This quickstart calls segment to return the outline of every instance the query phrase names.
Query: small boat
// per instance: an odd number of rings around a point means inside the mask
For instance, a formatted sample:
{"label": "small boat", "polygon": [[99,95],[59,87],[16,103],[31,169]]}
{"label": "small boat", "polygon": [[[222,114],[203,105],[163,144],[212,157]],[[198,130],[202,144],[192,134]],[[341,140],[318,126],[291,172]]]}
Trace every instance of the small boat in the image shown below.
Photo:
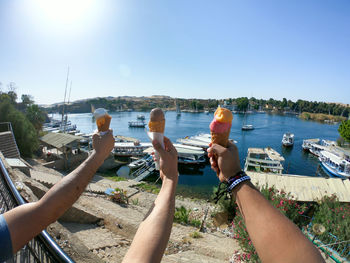
{"label": "small boat", "polygon": [[320,153],[319,160],[322,166],[326,172],[332,176],[334,176],[342,178],[350,178],[350,162],[342,158],[341,158],[335,154],[327,151],[321,151]]}
{"label": "small boat", "polygon": [[247,124],[242,126],[242,130],[246,131],[250,130],[254,130],[254,126],[250,124]]}
{"label": "small boat", "polygon": [[282,174],[283,168],[282,161],[283,163],[284,159],[278,152],[271,148],[268,147],[263,149],[261,148],[248,148],[248,152],[244,168],[244,171],[250,171],[264,173],[269,173]]}
{"label": "small boat", "polygon": [[134,161],[127,165],[131,169],[135,169],[139,168],[144,165],[145,165],[150,161],[152,160],[152,156],[151,155],[147,155],[146,157],[139,159],[138,159]]}
{"label": "small boat", "polygon": [[282,141],[282,145],[287,147],[295,145],[294,144],[294,134],[292,133],[288,133],[290,132],[286,133],[283,136]]}
{"label": "small boat", "polygon": [[137,116],[137,119],[140,120],[145,120],[145,116],[141,114]]}
{"label": "small boat", "polygon": [[207,115],[210,113],[208,112],[210,111],[206,110],[203,112]]}
{"label": "small boat", "polygon": [[145,128],[146,124],[144,121],[131,121],[129,122],[128,123],[129,127],[136,128]]}

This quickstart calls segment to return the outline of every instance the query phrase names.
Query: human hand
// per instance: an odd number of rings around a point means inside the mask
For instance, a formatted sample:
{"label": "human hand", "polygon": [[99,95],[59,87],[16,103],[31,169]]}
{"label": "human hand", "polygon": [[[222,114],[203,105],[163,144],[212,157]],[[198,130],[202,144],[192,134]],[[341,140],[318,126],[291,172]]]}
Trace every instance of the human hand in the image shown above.
{"label": "human hand", "polygon": [[94,133],[92,139],[93,147],[95,151],[97,156],[103,160],[105,160],[108,156],[114,147],[114,144],[115,140],[113,136],[113,132],[110,128],[107,133],[103,135],[100,135],[100,133]]}
{"label": "human hand", "polygon": [[159,153],[160,159],[160,175],[163,181],[166,178],[172,180],[176,180],[177,182],[178,176],[178,157],[176,149],[168,138],[164,136],[164,144],[165,148],[163,149],[161,145],[158,141],[154,140],[152,142],[153,145],[155,150]]}
{"label": "human hand", "polygon": [[227,148],[217,144],[209,144],[208,152],[208,156],[210,159],[211,167],[217,174],[221,182],[226,181],[237,173],[241,170],[238,152],[236,145],[229,141]]}

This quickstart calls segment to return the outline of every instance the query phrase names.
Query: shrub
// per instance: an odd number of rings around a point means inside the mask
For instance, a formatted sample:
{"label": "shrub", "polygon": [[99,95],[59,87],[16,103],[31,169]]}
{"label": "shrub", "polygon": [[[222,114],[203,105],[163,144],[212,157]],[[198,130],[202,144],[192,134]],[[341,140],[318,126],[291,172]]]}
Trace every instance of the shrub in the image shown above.
{"label": "shrub", "polygon": [[[304,204],[300,205],[295,201],[289,198],[293,197],[283,191],[279,191],[272,187],[268,188],[269,187],[265,186],[261,188],[261,192],[272,204],[275,207],[300,227],[307,224],[307,222],[303,216],[310,207]],[[241,247],[244,252],[240,257],[247,262],[260,262],[260,260],[251,241],[249,236],[242,216],[237,207],[236,208],[237,213],[232,224],[234,233],[233,237],[237,240]]]}
{"label": "shrub", "polygon": [[15,108],[12,103],[5,99],[0,101],[0,122],[11,122],[12,127],[15,138],[19,149],[22,156],[27,157],[31,157],[32,153],[37,149],[39,144],[36,130],[32,124],[25,116],[25,115],[16,109]]}
{"label": "shrub", "polygon": [[199,233],[200,232],[195,231],[189,234],[190,236],[191,237],[196,239],[204,237]]}
{"label": "shrub", "polygon": [[[339,241],[343,241],[350,240],[350,204],[344,204],[340,203],[335,195],[329,197],[324,197],[317,203],[319,203],[314,214],[313,224],[322,224],[326,229],[325,233],[317,237],[320,240],[325,244],[335,243],[336,241],[332,234],[337,237]],[[350,252],[350,249],[347,242],[338,244],[331,246],[340,254],[347,255],[347,259],[350,260],[350,255],[346,254]],[[330,232],[332,235],[329,235]]]}

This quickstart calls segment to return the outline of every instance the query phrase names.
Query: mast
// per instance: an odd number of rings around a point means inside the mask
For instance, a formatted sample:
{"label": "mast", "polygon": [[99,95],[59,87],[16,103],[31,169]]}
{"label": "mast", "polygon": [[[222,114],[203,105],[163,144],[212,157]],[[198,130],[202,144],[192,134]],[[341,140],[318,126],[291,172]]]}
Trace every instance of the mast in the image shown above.
{"label": "mast", "polygon": [[[67,75],[65,88],[64,99],[62,111],[62,115],[61,126],[61,128],[64,122],[64,116],[65,104],[67,89],[68,85],[69,73],[69,67],[68,65]],[[66,128],[65,126],[67,125],[65,123],[64,129],[64,133]]]}

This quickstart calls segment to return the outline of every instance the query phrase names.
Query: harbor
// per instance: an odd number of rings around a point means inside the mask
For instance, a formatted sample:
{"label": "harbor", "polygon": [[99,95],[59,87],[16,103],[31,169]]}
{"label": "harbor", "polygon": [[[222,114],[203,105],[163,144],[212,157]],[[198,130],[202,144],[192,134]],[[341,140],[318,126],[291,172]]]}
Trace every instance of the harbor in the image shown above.
{"label": "harbor", "polygon": [[[303,150],[303,141],[312,138],[319,138],[319,143],[315,140],[311,140],[309,145],[314,144],[318,147],[329,147],[320,145],[323,139],[328,146],[338,138],[337,125],[303,121],[293,115],[256,114],[252,113],[246,115],[240,114],[234,114],[230,138],[238,146],[242,169],[244,169],[248,154],[248,148],[271,148],[283,158],[280,174],[290,174],[303,176],[327,178],[332,177],[322,166],[318,158],[310,151]],[[129,163],[134,160],[129,157],[141,158],[152,151],[150,142],[144,128],[130,128],[127,122],[136,120],[148,123],[149,112],[111,112],[112,119],[111,126],[116,139],[114,153],[116,159],[120,158],[125,162]],[[182,112],[179,116],[176,111],[167,111],[166,116],[166,124],[165,135],[170,138],[175,145],[182,145],[181,150],[186,146],[190,149],[206,151],[210,141],[209,126],[213,113],[194,113]],[[219,181],[207,162],[193,165],[188,158],[184,164],[183,159],[179,158],[181,164],[178,191],[188,195],[206,198],[211,195],[212,189]],[[90,113],[84,114],[68,114],[68,119],[72,124],[76,124],[81,133],[90,135],[96,129]],[[293,133],[293,147],[283,146],[283,136],[289,133]],[[255,129],[249,132],[240,130],[243,122],[253,123]],[[156,177],[151,177],[151,180],[156,180]]]}

